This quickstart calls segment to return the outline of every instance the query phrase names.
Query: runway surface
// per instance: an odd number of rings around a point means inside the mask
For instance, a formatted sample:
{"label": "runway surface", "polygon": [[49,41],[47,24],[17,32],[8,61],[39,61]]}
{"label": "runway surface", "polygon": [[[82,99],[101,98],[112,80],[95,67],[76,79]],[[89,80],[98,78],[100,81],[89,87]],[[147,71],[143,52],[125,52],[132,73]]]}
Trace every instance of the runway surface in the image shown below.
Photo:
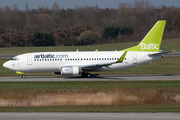
{"label": "runway surface", "polygon": [[66,76],[28,76],[24,79],[23,80],[20,76],[12,77],[0,77],[0,82],[10,81],[13,82],[20,82],[37,81],[51,81],[49,82],[56,81],[149,81],[147,80],[154,81],[159,81],[159,80],[163,81],[167,81],[180,80],[180,76],[179,74],[176,74],[172,75],[124,75],[104,76],[106,75],[102,76],[92,76],[92,78],[83,78],[80,76],[74,76],[70,77]]}
{"label": "runway surface", "polygon": [[[0,58],[3,58],[10,59],[15,56],[17,55],[0,55]],[[169,54],[164,54],[164,56],[180,56],[180,53],[167,53]]]}
{"label": "runway surface", "polygon": [[3,120],[133,120],[153,120],[179,120],[180,118],[180,113],[0,113],[0,119]]}

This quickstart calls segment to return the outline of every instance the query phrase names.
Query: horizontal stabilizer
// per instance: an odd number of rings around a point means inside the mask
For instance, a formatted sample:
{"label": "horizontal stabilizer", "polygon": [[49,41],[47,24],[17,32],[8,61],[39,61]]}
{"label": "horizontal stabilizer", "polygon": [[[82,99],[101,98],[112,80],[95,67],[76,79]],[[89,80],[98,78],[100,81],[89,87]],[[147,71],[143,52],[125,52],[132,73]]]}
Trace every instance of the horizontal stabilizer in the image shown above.
{"label": "horizontal stabilizer", "polygon": [[151,54],[148,55],[150,56],[159,55],[166,54],[171,52],[175,52],[175,50],[171,50],[171,51],[162,52]]}

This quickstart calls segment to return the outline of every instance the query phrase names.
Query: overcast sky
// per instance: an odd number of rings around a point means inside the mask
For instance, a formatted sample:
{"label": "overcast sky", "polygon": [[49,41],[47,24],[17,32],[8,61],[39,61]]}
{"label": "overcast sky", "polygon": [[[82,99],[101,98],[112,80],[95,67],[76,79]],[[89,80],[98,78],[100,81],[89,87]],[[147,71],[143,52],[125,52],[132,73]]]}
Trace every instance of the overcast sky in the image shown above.
{"label": "overcast sky", "polygon": [[[10,6],[14,7],[13,6],[15,3],[20,10],[25,10],[25,6],[26,2],[27,1],[30,8],[31,9],[36,9],[43,5],[44,6],[49,6],[47,7],[51,8],[54,2],[57,2],[60,7],[66,9],[69,7],[70,8],[75,8],[76,3],[79,7],[82,6],[95,6],[96,4],[100,7],[98,8],[118,8],[118,6],[120,2],[124,3],[125,2],[127,3],[132,2],[133,4],[134,0],[4,0],[0,0],[0,7]],[[180,0],[149,0],[151,3],[152,4],[156,6],[156,7],[159,6],[163,5],[170,6],[180,7]]]}

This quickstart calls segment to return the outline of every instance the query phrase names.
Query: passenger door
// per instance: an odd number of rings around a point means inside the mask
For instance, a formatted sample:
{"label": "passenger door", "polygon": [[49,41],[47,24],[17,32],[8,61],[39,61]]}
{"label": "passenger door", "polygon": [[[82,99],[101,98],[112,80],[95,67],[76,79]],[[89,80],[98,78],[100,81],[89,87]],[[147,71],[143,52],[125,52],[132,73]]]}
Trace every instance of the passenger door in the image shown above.
{"label": "passenger door", "polygon": [[29,55],[27,57],[27,65],[32,65],[32,57],[33,56]]}

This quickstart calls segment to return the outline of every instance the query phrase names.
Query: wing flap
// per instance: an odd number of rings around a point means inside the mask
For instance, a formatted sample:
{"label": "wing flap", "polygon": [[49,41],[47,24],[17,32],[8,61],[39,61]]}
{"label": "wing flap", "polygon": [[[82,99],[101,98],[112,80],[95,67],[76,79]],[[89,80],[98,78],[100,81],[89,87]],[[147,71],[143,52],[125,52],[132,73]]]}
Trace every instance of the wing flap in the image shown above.
{"label": "wing flap", "polygon": [[124,60],[127,53],[127,51],[125,51],[121,57],[115,62],[107,63],[98,64],[94,64],[88,65],[80,66],[81,70],[85,71],[86,70],[90,70],[88,71],[93,70],[94,70],[104,67],[110,67],[108,66],[116,63],[122,63]]}
{"label": "wing flap", "polygon": [[113,63],[105,63],[103,64],[94,64],[82,66],[80,66],[81,70],[95,70],[99,68],[106,67],[107,67]]}

